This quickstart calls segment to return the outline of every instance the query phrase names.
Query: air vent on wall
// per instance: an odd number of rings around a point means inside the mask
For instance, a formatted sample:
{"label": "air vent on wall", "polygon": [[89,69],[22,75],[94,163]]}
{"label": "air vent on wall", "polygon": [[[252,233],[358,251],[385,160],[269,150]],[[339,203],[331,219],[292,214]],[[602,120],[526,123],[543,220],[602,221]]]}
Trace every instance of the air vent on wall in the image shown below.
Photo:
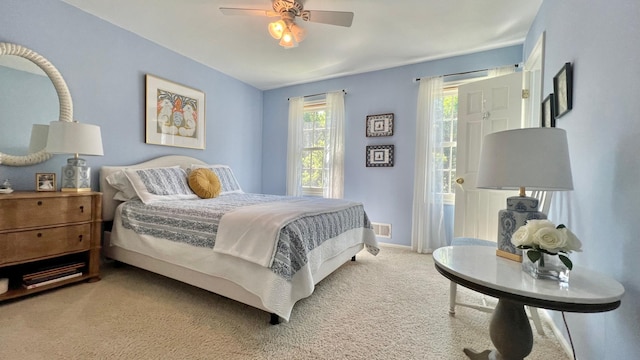
{"label": "air vent on wall", "polygon": [[380,237],[391,238],[391,224],[379,223],[372,222],[372,226],[375,234]]}

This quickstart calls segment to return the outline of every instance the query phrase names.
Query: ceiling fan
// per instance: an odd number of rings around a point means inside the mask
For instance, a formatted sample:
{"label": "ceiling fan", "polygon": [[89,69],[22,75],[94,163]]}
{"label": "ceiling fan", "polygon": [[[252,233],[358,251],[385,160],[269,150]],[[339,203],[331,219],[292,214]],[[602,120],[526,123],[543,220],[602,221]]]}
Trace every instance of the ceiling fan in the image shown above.
{"label": "ceiling fan", "polygon": [[310,10],[304,10],[303,5],[299,0],[273,0],[272,3],[273,10],[234,8],[221,7],[220,10],[224,15],[238,15],[280,17],[280,20],[272,22],[268,25],[268,29],[271,36],[280,41],[280,45],[286,48],[296,47],[305,37],[305,30],[295,23],[295,18],[299,17],[306,21],[347,27],[351,26],[354,16],[353,12],[332,11]]}

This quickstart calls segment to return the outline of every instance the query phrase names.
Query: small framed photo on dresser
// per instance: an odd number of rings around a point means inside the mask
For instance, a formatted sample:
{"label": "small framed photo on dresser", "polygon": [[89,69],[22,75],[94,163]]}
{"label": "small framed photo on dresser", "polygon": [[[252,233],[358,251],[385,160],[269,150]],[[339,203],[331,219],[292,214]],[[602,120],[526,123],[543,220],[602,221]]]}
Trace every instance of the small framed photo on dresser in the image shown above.
{"label": "small framed photo on dresser", "polygon": [[53,191],[53,192],[57,191],[56,174],[54,173],[36,173],[36,191]]}

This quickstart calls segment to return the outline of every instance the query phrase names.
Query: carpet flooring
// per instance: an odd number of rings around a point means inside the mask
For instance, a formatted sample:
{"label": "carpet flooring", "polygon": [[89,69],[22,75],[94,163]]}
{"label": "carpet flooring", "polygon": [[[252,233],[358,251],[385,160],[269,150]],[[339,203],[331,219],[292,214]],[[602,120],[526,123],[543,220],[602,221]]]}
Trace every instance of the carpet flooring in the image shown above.
{"label": "carpet flooring", "polygon": [[[384,247],[376,258],[364,251],[359,254],[356,262],[349,262],[318,284],[313,295],[297,303],[289,322],[269,326],[267,313],[200,289],[131,266],[115,267],[110,262],[102,265],[102,281],[72,285],[15,301],[0,303],[0,359],[44,360],[71,359],[446,359],[467,359],[461,350],[466,347],[482,350],[492,347],[488,332],[491,315],[467,308],[458,308],[455,318],[448,315],[448,297],[449,281],[436,272],[431,255],[418,254],[402,248]],[[528,360],[569,359],[545,323],[546,336],[540,336],[534,330],[534,347]],[[459,295],[467,302],[481,302],[482,295],[459,286]]]}

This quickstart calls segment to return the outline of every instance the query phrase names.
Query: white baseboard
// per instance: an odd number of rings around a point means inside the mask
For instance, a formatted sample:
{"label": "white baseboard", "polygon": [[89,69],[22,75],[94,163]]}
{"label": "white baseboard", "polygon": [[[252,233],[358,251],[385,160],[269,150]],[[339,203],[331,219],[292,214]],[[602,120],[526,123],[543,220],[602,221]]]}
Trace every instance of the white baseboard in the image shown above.
{"label": "white baseboard", "polygon": [[382,247],[386,247],[397,248],[401,249],[410,250],[412,249],[411,246],[402,245],[390,243],[380,242],[379,240],[378,244]]}

